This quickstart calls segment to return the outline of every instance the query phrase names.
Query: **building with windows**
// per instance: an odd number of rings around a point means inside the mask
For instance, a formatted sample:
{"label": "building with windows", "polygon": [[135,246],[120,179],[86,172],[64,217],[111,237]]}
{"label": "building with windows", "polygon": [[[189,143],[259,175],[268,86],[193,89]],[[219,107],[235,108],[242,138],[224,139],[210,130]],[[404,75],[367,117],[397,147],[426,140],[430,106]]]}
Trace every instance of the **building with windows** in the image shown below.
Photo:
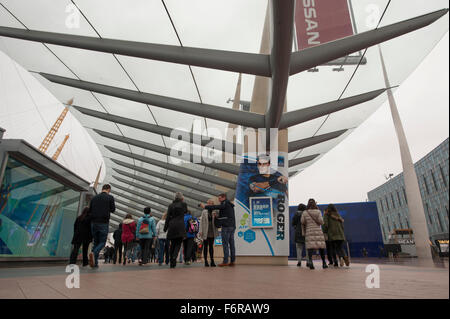
{"label": "building with windows", "polygon": [[[418,180],[429,232],[432,242],[438,239],[448,239],[449,233],[449,196],[448,192],[449,176],[449,140],[448,138],[415,164],[415,168]],[[388,243],[390,234],[396,229],[410,229],[407,203],[408,199],[405,192],[403,173],[389,180],[389,181],[369,192],[368,197],[370,201],[375,201],[377,205],[381,229],[383,234],[383,239],[384,243]]]}

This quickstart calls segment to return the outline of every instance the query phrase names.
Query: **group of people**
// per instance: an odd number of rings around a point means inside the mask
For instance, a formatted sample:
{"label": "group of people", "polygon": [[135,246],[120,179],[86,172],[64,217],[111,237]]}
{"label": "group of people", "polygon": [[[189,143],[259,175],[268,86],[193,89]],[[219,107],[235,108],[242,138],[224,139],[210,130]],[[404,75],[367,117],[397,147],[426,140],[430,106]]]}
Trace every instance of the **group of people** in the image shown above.
{"label": "group of people", "polygon": [[[188,265],[196,259],[197,247],[199,243],[203,248],[205,267],[215,267],[214,256],[214,241],[218,234],[218,228],[221,228],[222,244],[224,252],[223,262],[217,266],[233,266],[235,262],[235,246],[234,242],[235,222],[234,204],[229,201],[226,194],[219,194],[220,205],[215,205],[211,199],[205,204],[198,204],[203,209],[200,219],[196,218],[188,209],[182,193],[176,192],[174,201],[169,205],[167,211],[157,223],[152,215],[150,206],[143,209],[143,216],[136,221],[131,214],[127,214],[113,235],[114,247],[105,247],[107,240],[109,225],[110,214],[115,211],[114,197],[110,195],[111,187],[108,183],[102,187],[102,192],[92,198],[89,207],[85,207],[82,213],[76,220],[74,226],[74,233],[72,241],[73,247],[70,258],[70,264],[76,264],[78,252],[82,246],[82,265],[97,268],[100,251],[104,250],[105,262],[111,262],[116,263],[117,259],[124,265],[136,256],[140,265],[144,265],[154,260],[157,255],[159,265],[170,264],[170,268],[175,268],[177,263],[177,257],[183,244],[184,264]],[[92,252],[88,254],[88,246],[93,241]],[[136,253],[136,247],[140,247],[140,252]]]}
{"label": "group of people", "polygon": [[[314,270],[314,265],[312,259],[314,252],[318,250],[322,260],[322,266],[325,270],[330,265],[337,267],[349,266],[349,259],[343,248],[345,237],[343,224],[344,220],[339,213],[333,204],[328,205],[324,213],[323,217],[314,199],[309,199],[307,206],[299,203],[297,211],[293,218],[292,223],[295,230],[295,238],[298,262],[297,266],[301,267],[303,249],[306,248],[306,257],[307,261],[306,266]],[[325,248],[327,252],[328,266],[325,259]]]}

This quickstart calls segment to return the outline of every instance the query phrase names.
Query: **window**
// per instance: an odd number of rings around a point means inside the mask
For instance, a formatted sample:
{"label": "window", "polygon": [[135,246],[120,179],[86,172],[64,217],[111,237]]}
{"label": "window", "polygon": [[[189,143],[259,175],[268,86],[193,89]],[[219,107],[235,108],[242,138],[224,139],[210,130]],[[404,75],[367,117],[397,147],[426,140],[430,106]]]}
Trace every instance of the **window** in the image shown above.
{"label": "window", "polygon": [[394,210],[396,208],[395,205],[394,197],[392,193],[390,194],[391,196],[393,208]]}
{"label": "window", "polygon": [[448,188],[447,180],[444,173],[442,166],[439,164],[440,173],[444,184],[446,188],[447,186]]}
{"label": "window", "polygon": [[379,204],[380,202],[381,209],[384,214],[385,210],[384,208],[382,199],[380,199]]}
{"label": "window", "polygon": [[431,175],[436,192],[438,189],[438,185],[435,178],[434,174],[432,170],[430,170]]}
{"label": "window", "polygon": [[424,187],[428,195],[429,193],[430,195],[430,193],[426,179],[425,175],[422,175]]}
{"label": "window", "polygon": [[426,209],[430,225],[431,225],[433,224],[430,213],[429,208],[429,207],[428,203],[424,204],[426,205]]}
{"label": "window", "polygon": [[396,194],[397,192],[397,197],[399,205],[400,206],[402,206],[402,203],[400,197],[399,191],[397,189]]}
{"label": "window", "polygon": [[400,213],[398,213],[398,217],[399,223],[401,228],[403,229],[403,223],[402,222]]}
{"label": "window", "polygon": [[407,218],[406,221],[408,229],[410,229],[411,228],[409,222],[409,221]]}
{"label": "window", "polygon": [[405,203],[407,204],[408,202],[406,194],[405,189],[406,188],[402,187],[403,194],[405,199]]}
{"label": "window", "polygon": [[439,227],[440,232],[443,232],[442,221],[441,222],[441,217],[439,213],[439,211],[440,210],[436,209],[437,219]]}
{"label": "window", "polygon": [[385,198],[387,210],[390,210],[389,203],[388,202],[387,195]]}

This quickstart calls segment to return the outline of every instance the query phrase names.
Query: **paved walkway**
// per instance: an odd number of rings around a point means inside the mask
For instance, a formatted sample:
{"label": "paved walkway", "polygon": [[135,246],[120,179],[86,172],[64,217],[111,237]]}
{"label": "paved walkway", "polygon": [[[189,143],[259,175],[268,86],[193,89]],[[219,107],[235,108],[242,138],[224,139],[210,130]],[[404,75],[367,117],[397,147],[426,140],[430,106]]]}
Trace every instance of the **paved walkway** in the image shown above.
{"label": "paved walkway", "polygon": [[[351,268],[323,269],[317,260],[315,270],[297,267],[295,261],[290,261],[288,266],[261,266],[239,265],[222,268],[206,268],[200,263],[187,266],[182,264],[173,269],[155,264],[140,267],[134,264],[124,266],[120,265],[100,264],[100,269],[81,268],[80,288],[66,288],[66,279],[65,266],[30,267],[24,268],[0,268],[0,298],[129,298],[136,299],[145,298],[174,299],[199,298],[240,299],[244,298],[261,299],[272,299],[285,298],[289,299],[326,298],[366,299],[379,298],[449,298],[449,277],[448,262],[437,266],[426,267],[411,263],[400,265],[375,259],[369,263],[378,264],[380,269],[380,288],[367,289],[365,284],[368,273],[366,273],[367,260],[352,263]],[[193,283],[198,288],[192,289],[187,282]]]}

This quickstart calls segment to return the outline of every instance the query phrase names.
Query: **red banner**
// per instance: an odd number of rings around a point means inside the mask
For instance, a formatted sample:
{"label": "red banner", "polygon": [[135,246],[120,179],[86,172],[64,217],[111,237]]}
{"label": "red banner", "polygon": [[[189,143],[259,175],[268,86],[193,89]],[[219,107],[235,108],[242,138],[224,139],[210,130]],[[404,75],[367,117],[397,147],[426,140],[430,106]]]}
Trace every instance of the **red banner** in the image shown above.
{"label": "red banner", "polygon": [[295,21],[298,49],[300,50],[348,36],[353,35],[353,29],[347,0],[297,0],[296,4]]}

